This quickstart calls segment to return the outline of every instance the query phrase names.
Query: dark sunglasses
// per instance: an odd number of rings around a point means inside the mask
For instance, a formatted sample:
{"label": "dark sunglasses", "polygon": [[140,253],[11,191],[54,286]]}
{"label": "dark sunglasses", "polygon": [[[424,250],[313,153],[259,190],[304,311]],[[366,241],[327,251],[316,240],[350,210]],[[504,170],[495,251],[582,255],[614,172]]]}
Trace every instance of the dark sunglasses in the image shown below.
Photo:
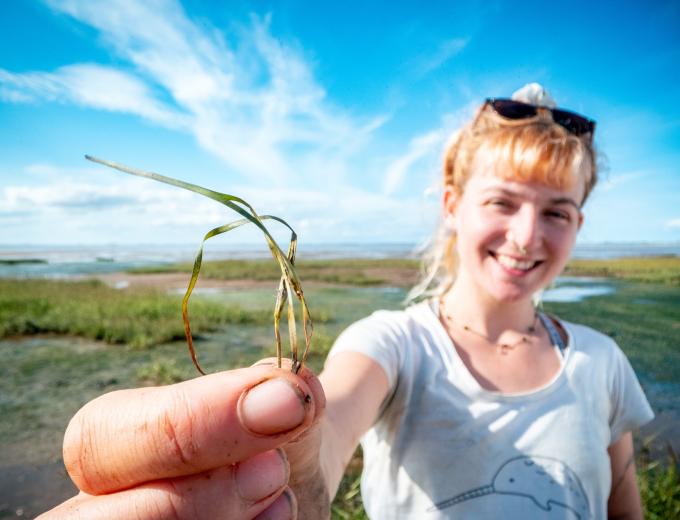
{"label": "dark sunglasses", "polygon": [[576,113],[560,109],[554,109],[547,107],[541,107],[526,103],[505,98],[488,98],[485,103],[492,107],[497,114],[504,118],[512,120],[519,120],[532,118],[538,114],[539,109],[549,111],[552,115],[553,121],[561,126],[574,135],[579,136],[586,134],[593,134],[596,122]]}

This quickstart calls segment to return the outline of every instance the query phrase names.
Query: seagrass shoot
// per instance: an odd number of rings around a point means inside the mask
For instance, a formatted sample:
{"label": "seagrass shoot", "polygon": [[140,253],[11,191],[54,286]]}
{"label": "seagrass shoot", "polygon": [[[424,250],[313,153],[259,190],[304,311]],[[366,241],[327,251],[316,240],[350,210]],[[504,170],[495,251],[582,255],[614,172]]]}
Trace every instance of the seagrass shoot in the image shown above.
{"label": "seagrass shoot", "polygon": [[[273,317],[277,364],[280,369],[282,362],[282,345],[280,329],[280,319],[286,306],[286,312],[292,370],[295,374],[302,368],[310,351],[313,328],[313,322],[304,295],[301,282],[294,266],[297,248],[297,235],[292,227],[282,218],[272,215],[259,215],[250,204],[240,197],[215,191],[153,172],[146,171],[92,156],[86,155],[87,160],[133,175],[157,181],[194,192],[219,202],[242,217],[233,221],[209,230],[204,236],[195,258],[190,279],[182,301],[182,316],[187,345],[193,363],[201,375],[207,374],[199,363],[191,332],[188,303],[198,279],[202,263],[204,245],[207,240],[235,229],[247,224],[252,224],[260,230],[273,257],[279,267],[281,275],[276,294]],[[265,221],[275,221],[286,227],[291,232],[289,244],[285,253],[274,238],[265,224]],[[297,335],[295,298],[300,307],[304,337],[304,348],[300,354]]]}

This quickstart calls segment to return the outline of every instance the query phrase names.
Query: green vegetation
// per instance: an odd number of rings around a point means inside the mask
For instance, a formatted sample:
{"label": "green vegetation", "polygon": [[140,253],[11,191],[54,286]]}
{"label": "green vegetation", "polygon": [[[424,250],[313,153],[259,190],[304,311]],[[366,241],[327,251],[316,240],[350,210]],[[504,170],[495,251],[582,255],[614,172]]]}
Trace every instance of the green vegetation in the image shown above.
{"label": "green vegetation", "polygon": [[352,459],[349,467],[340,485],[331,509],[331,517],[335,520],[368,520],[363,505],[360,491],[362,459],[359,448],[357,453]]}
{"label": "green vegetation", "polygon": [[652,461],[644,447],[638,459],[638,469],[637,476],[646,520],[663,520],[680,518],[680,464],[674,451],[669,446],[669,454],[667,463],[663,464],[659,461]]}
{"label": "green vegetation", "polygon": [[158,360],[151,363],[140,366],[136,371],[136,376],[141,384],[150,385],[167,385],[177,383],[186,379],[186,377],[178,366],[175,358],[167,360]]}
{"label": "green vegetation", "polygon": [[569,262],[565,274],[572,276],[591,276],[624,279],[630,281],[658,283],[676,286],[680,286],[680,257],[665,256],[657,257],[635,257],[615,259],[576,259]]}
{"label": "green vegetation", "polygon": [[[184,338],[180,307],[180,297],[152,290],[115,290],[98,281],[70,282],[35,280],[0,280],[0,338],[5,337],[46,333],[64,334],[136,347],[147,347],[168,341]],[[227,307],[208,300],[198,300],[191,306],[192,322],[196,334],[213,331],[226,324],[262,324],[271,323],[272,313],[262,309],[246,311],[236,306]]]}
{"label": "green vegetation", "polygon": [[[320,282],[358,286],[369,286],[382,285],[396,281],[395,286],[406,287],[413,284],[419,265],[418,260],[406,259],[346,259],[342,260],[299,260],[295,265],[299,276],[306,282]],[[265,260],[224,260],[224,261],[203,262],[201,276],[208,279],[231,280],[251,280],[255,281],[276,280],[280,279],[280,271],[277,265]],[[180,263],[130,270],[131,274],[146,274],[176,272],[191,272],[191,263]]]}

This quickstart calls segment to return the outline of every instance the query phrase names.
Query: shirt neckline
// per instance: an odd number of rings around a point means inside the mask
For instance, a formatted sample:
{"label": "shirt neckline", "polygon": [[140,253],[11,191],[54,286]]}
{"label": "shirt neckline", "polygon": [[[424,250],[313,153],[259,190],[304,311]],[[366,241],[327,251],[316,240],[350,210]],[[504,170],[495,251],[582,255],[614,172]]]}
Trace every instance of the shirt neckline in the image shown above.
{"label": "shirt neckline", "polygon": [[560,324],[567,334],[567,340],[563,358],[556,350],[555,354],[560,358],[560,368],[550,380],[542,386],[519,392],[506,392],[490,390],[483,387],[461,359],[454,342],[445,329],[439,318],[439,302],[436,297],[424,302],[428,310],[428,318],[434,321],[435,329],[443,341],[450,346],[449,351],[452,359],[465,379],[466,386],[479,396],[491,400],[501,400],[508,401],[533,399],[554,391],[562,385],[565,380],[564,374],[575,344],[573,335],[567,323],[558,319]]}

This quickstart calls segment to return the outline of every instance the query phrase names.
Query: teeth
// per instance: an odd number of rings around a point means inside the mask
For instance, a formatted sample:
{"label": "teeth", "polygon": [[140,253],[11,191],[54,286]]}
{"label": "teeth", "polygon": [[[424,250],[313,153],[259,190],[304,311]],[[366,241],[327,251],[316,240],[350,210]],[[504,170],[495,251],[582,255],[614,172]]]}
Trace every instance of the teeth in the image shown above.
{"label": "teeth", "polygon": [[511,269],[528,270],[534,266],[536,262],[532,261],[522,261],[503,255],[498,254],[497,259],[500,264]]}

